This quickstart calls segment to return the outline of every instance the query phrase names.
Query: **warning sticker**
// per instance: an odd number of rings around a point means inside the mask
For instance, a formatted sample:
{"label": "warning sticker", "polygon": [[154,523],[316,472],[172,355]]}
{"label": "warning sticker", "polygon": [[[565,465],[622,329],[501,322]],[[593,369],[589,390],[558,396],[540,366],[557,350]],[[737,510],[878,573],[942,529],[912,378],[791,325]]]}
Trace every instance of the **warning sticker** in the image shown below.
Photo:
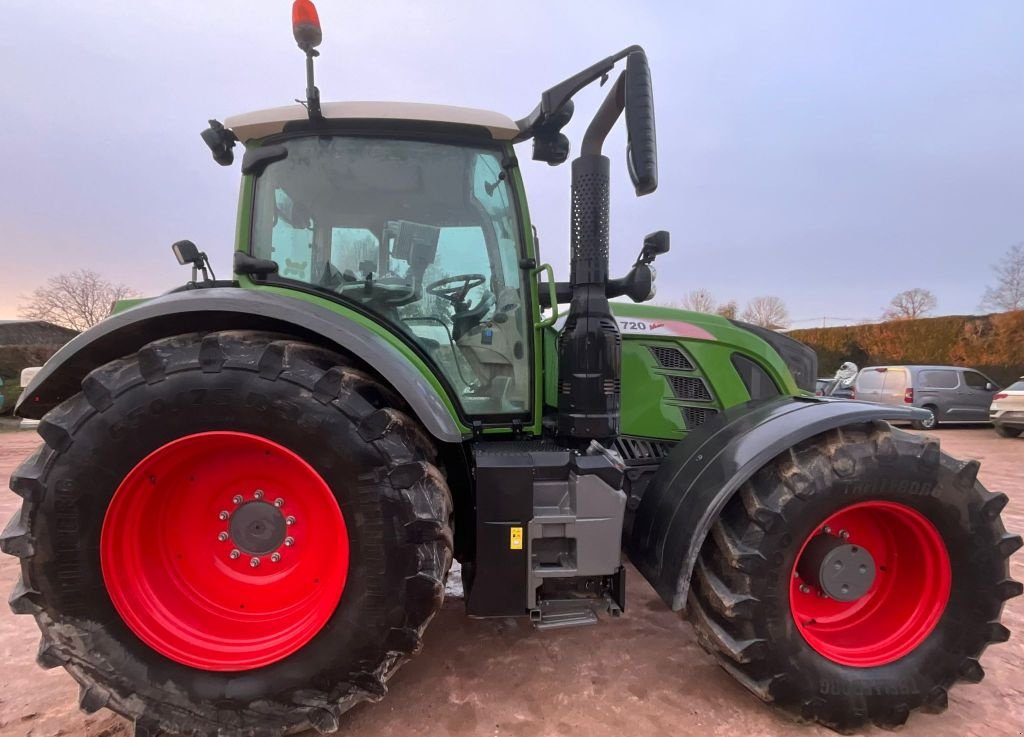
{"label": "warning sticker", "polygon": [[510,530],[510,550],[523,550],[523,527],[512,527]]}

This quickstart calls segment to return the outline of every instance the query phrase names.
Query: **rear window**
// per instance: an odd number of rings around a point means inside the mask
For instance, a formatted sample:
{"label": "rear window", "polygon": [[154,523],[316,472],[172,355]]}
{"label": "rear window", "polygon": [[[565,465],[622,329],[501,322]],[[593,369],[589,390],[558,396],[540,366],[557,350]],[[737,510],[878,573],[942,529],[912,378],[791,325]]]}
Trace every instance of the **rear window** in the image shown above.
{"label": "rear window", "polygon": [[856,381],[856,386],[858,390],[874,390],[881,389],[885,373],[876,369],[867,369],[860,372]]}
{"label": "rear window", "polygon": [[1007,387],[1006,391],[1024,391],[1024,379],[1015,382]]}
{"label": "rear window", "polygon": [[921,387],[950,389],[958,387],[958,380],[956,372],[951,370],[925,370],[920,372]]}
{"label": "rear window", "polygon": [[907,387],[907,373],[902,369],[891,369],[884,373],[884,390],[887,392],[899,392],[903,390]]}

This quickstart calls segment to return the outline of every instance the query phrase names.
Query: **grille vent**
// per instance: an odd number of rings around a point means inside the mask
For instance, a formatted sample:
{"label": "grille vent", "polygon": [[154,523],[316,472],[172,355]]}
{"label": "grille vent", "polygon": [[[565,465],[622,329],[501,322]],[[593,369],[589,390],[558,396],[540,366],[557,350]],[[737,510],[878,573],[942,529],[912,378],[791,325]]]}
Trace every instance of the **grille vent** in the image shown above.
{"label": "grille vent", "polygon": [[627,461],[658,459],[664,458],[673,447],[673,443],[653,441],[622,436],[616,439],[614,446],[623,459]]}
{"label": "grille vent", "polygon": [[697,407],[683,407],[682,410],[687,429],[693,429],[703,424],[717,414],[717,410]]}
{"label": "grille vent", "polygon": [[712,397],[703,379],[694,377],[676,376],[666,376],[665,378],[669,383],[676,398],[691,401],[712,401]]}
{"label": "grille vent", "polygon": [[692,363],[682,351],[677,348],[660,346],[649,346],[649,349],[653,355],[659,366],[666,369],[691,371],[695,368]]}

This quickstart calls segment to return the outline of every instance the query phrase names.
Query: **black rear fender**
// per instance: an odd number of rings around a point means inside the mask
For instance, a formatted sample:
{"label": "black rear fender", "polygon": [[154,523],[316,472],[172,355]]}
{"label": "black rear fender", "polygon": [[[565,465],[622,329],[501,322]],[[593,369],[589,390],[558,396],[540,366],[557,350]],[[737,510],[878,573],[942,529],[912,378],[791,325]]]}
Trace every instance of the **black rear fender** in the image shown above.
{"label": "black rear fender", "polygon": [[153,340],[185,333],[237,329],[263,330],[291,335],[349,354],[385,380],[406,402],[431,435],[443,442],[456,443],[464,440],[460,430],[440,395],[417,368],[395,348],[367,328],[317,305],[270,293],[234,288],[211,288],[166,294],[110,317],[73,339],[50,359],[22,394],[15,411],[21,417],[39,419],[49,410],[79,391],[83,378],[92,370],[110,361],[132,354]]}
{"label": "black rear fender", "polygon": [[765,464],[791,446],[834,428],[885,420],[910,422],[927,414],[918,409],[861,402],[797,397],[781,397],[767,401],[752,402],[731,408],[699,428],[674,447],[646,487],[624,539],[629,558],[673,610],[681,610],[686,603],[690,577],[702,545],[714,521],[732,495]]}

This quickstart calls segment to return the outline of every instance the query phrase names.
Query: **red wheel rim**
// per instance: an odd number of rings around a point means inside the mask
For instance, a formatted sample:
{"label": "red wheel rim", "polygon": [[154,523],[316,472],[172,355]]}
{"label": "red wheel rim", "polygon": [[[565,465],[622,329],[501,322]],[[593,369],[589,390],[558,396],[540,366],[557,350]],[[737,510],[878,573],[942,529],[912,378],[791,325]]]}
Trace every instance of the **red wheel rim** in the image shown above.
{"label": "red wheel rim", "polygon": [[[924,641],[936,626],[947,604],[951,586],[951,571],[947,549],[936,527],[919,512],[899,503],[884,501],[869,501],[848,506],[829,517],[803,542],[792,571],[790,593],[790,606],[797,627],[806,642],[821,655],[840,664],[857,667],[876,667],[895,661],[911,652]],[[839,535],[848,533],[845,542],[862,547],[870,553],[875,562],[875,578],[869,589],[859,598],[846,602],[825,597],[820,589],[800,578],[797,568],[812,539],[821,534]]]}
{"label": "red wheel rim", "polygon": [[346,581],[349,557],[348,532],[337,501],[320,475],[297,454],[265,438],[237,432],[205,432],[177,439],[155,450],[135,467],[120,484],[105,515],[100,544],[101,569],[108,592],[123,621],[146,644],[168,658],[188,666],[213,671],[244,671],[277,662],[303,647],[321,630],[338,605]]}

